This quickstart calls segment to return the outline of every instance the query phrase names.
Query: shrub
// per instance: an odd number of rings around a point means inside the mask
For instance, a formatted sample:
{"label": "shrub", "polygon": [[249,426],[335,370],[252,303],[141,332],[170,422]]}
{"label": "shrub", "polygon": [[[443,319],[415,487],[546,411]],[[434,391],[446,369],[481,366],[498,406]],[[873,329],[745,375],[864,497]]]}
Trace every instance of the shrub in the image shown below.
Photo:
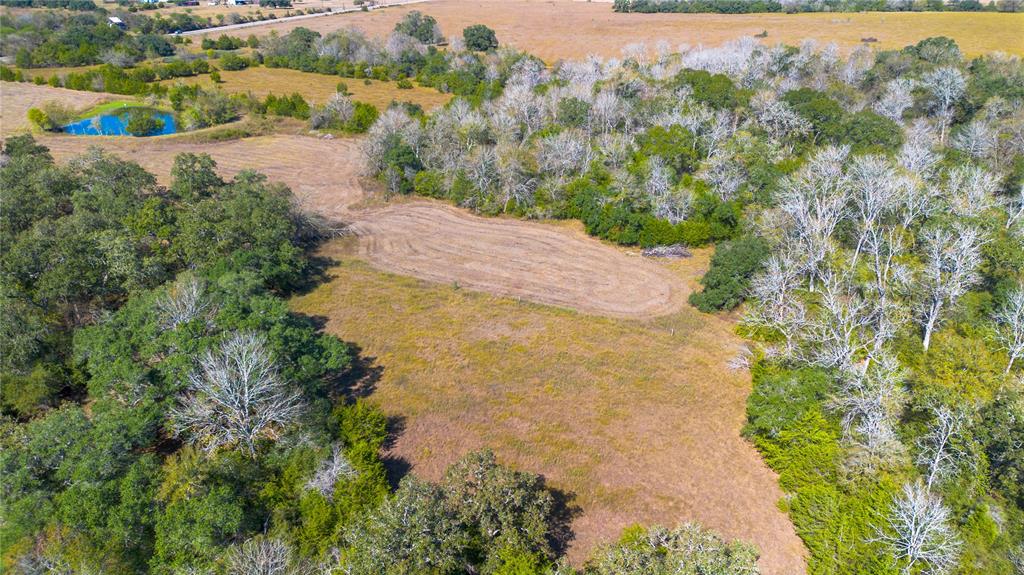
{"label": "shrub", "polygon": [[27,117],[32,124],[43,130],[51,131],[57,128],[54,123],[44,111],[38,108],[30,108],[27,113]]}
{"label": "shrub", "polygon": [[736,240],[723,243],[717,247],[708,271],[701,280],[703,290],[690,295],[689,302],[702,311],[708,312],[733,309],[742,302],[748,289],[751,276],[758,270],[770,251],[766,242],[757,236],[747,236]]}
{"label": "shrub", "polygon": [[347,131],[355,133],[362,133],[367,131],[373,124],[379,115],[377,108],[370,104],[359,102],[354,102],[354,111],[351,118],[344,128]]}
{"label": "shrub", "polygon": [[407,79],[402,79],[397,82],[397,89],[413,89],[413,84]]}
{"label": "shrub", "polygon": [[160,131],[164,128],[164,121],[156,116],[151,110],[138,109],[127,112],[128,116],[128,121],[126,125],[126,130],[130,135],[137,136],[146,136],[154,134]]}
{"label": "shrub", "polygon": [[235,71],[245,69],[252,63],[248,58],[242,57],[229,53],[220,58],[219,63],[221,68],[226,71]]}

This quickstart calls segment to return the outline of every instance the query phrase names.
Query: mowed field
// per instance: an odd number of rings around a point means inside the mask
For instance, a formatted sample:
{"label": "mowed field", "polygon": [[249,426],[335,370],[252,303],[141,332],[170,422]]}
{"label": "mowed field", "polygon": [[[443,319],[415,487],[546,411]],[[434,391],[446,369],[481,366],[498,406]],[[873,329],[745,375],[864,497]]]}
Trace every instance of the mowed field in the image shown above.
{"label": "mowed field", "polygon": [[[360,345],[370,375],[359,390],[399,421],[399,435],[387,456],[421,476],[438,479],[446,466],[471,449],[493,448],[501,461],[545,476],[550,485],[569,494],[576,509],[569,557],[579,563],[598,546],[616,540],[624,527],[637,523],[671,525],[696,520],[728,536],[753,542],[761,549],[761,571],[768,575],[794,575],[804,572],[802,544],[777,502],[782,496],[775,477],[740,434],[751,379],[746,371],[732,371],[725,366],[740,345],[729,321],[685,308],[674,314],[646,321],[608,319],[379,272],[355,257],[354,240],[341,239],[328,244],[322,252],[337,261],[326,284],[292,302],[296,311],[327,319],[327,331]],[[691,286],[707,266],[709,250],[699,250],[691,260],[662,265],[682,286]]]}
{"label": "mowed field", "polygon": [[[430,88],[415,86],[411,89],[397,89],[397,82],[356,79],[310,73],[281,68],[269,68],[261,66],[238,71],[220,71],[222,82],[215,86],[229,93],[251,93],[263,97],[268,94],[283,95],[299,92],[310,103],[323,104],[335,93],[339,82],[345,82],[352,99],[372,104],[383,111],[392,101],[404,101],[418,104],[427,110],[442,106],[450,100],[452,96]],[[207,75],[163,81],[169,85],[181,82],[209,87],[214,85]]]}
{"label": "mowed field", "polygon": [[259,36],[275,31],[282,33],[300,26],[326,33],[348,26],[356,26],[375,36],[386,36],[407,11],[416,10],[435,16],[446,36],[458,35],[465,26],[482,23],[494,28],[500,41],[539,56],[551,64],[558,59],[582,58],[588,55],[618,56],[626,44],[643,41],[651,45],[665,39],[674,47],[680,44],[715,45],[743,36],[752,36],[767,30],[768,36],[761,42],[797,45],[808,37],[824,43],[833,42],[848,50],[860,44],[862,38],[873,37],[879,39],[873,46],[881,49],[900,48],[931,36],[952,37],[969,57],[997,51],[1024,56],[1024,13],[846,13],[721,15],[717,14],[618,14],[608,3],[565,0],[437,0],[417,5],[260,26],[244,31]]}

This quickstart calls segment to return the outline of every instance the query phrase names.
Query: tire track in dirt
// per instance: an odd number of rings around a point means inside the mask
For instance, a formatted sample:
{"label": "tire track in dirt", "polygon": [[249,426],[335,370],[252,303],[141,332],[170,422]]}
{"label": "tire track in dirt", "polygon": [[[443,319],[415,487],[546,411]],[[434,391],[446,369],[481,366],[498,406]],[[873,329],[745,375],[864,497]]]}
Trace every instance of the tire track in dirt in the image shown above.
{"label": "tire track in dirt", "polygon": [[439,202],[413,200],[376,208],[361,209],[356,205],[368,196],[360,182],[358,139],[325,139],[294,135],[274,135],[217,143],[192,143],[177,137],[137,139],[132,138],[53,136],[42,139],[58,159],[67,159],[94,145],[137,162],[167,183],[174,156],[183,152],[208,153],[216,160],[220,174],[230,177],[244,169],[255,170],[289,186],[302,206],[332,220],[346,222],[359,238],[359,254],[381,269],[439,283],[454,283],[472,289],[605,316],[627,318],[649,318],[676,312],[685,302],[686,290],[676,277],[658,265],[588,237],[582,233],[549,224],[504,218],[484,218]]}

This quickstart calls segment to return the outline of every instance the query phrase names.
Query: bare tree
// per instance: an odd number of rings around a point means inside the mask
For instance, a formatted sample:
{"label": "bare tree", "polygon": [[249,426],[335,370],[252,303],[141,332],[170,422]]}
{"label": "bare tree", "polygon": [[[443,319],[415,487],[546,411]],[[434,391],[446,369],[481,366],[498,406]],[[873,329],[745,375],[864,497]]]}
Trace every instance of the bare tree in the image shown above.
{"label": "bare tree", "polygon": [[300,575],[308,572],[296,562],[288,545],[277,539],[257,536],[231,548],[226,555],[226,569],[227,575]]}
{"label": "bare tree", "polygon": [[542,172],[552,174],[559,182],[563,181],[567,176],[574,175],[584,170],[591,160],[591,149],[586,137],[577,132],[567,130],[554,135],[545,137],[538,142],[537,155],[538,165]]}
{"label": "bare tree", "polygon": [[940,206],[941,191],[935,186],[930,185],[912,177],[901,177],[897,183],[896,190],[900,223],[905,229],[930,217]]}
{"label": "bare tree", "polygon": [[199,362],[199,366],[188,377],[186,393],[171,414],[174,430],[209,452],[223,447],[238,446],[254,457],[258,441],[266,438],[275,439],[283,429],[295,421],[302,409],[302,403],[298,393],[288,389],[287,383],[282,380],[274,363],[263,336],[250,332],[240,332],[227,337],[216,351],[208,351]]}
{"label": "bare tree", "polygon": [[999,186],[999,178],[980,166],[959,165],[949,170],[945,187],[945,193],[946,202],[955,214],[961,217],[976,217],[995,205],[995,194]]}
{"label": "bare tree", "polygon": [[381,173],[386,168],[385,155],[388,149],[393,145],[396,138],[407,145],[416,153],[420,154],[423,135],[421,126],[418,121],[410,117],[402,107],[393,107],[384,112],[372,126],[363,142],[362,151],[370,171],[374,175]]}
{"label": "bare tree", "polygon": [[951,523],[952,519],[949,511],[938,496],[931,493],[920,483],[904,485],[902,496],[897,497],[891,507],[887,518],[888,529],[879,534],[878,540],[888,545],[896,561],[901,564],[903,574],[924,573],[931,575],[941,575],[950,572],[957,564],[962,544]]}
{"label": "bare tree", "polygon": [[496,164],[499,194],[503,203],[503,211],[507,211],[509,204],[513,203],[519,206],[528,206],[533,204],[536,187],[536,180],[526,167],[520,156],[522,150],[513,146],[501,146],[496,151],[498,160]]}
{"label": "bare tree", "polygon": [[885,157],[874,155],[856,157],[849,168],[851,197],[856,213],[859,230],[858,239],[854,255],[854,264],[858,259],[865,242],[871,236],[878,233],[883,220],[892,210],[896,196],[896,186],[900,183],[893,168]]}
{"label": "bare tree", "polygon": [[812,292],[820,272],[820,266],[834,249],[832,237],[837,227],[847,216],[847,205],[849,193],[849,177],[843,170],[843,164],[848,153],[848,148],[827,147],[818,152],[795,176],[785,180],[778,207],[785,218],[787,238],[800,256],[804,273],[809,276]]}
{"label": "bare tree", "polygon": [[811,321],[807,336],[811,343],[810,361],[818,365],[837,368],[846,371],[854,371],[863,354],[871,347],[872,306],[854,290],[849,278],[845,278],[829,270],[823,276],[820,305],[820,313]]}
{"label": "bare tree", "polygon": [[945,144],[946,130],[952,119],[955,104],[964,96],[966,85],[966,81],[961,71],[953,66],[943,66],[932,71],[922,77],[922,84],[931,96],[930,104],[932,112],[940,121],[941,128],[939,142]]}
{"label": "bare tree", "polygon": [[919,119],[906,131],[906,141],[902,147],[897,159],[898,163],[907,170],[917,175],[922,179],[927,179],[931,177],[940,158],[935,151],[937,142],[931,128],[925,120]]}
{"label": "bare tree", "polygon": [[354,105],[350,99],[345,95],[340,93],[335,93],[329,99],[327,103],[322,107],[316,108],[311,115],[311,128],[318,129],[330,127],[334,124],[343,124],[349,121],[352,117],[354,113]]}
{"label": "bare tree", "polygon": [[777,99],[773,92],[762,91],[757,93],[751,101],[751,107],[756,122],[773,140],[780,140],[790,136],[797,136],[808,133],[811,127],[809,122],[797,113],[785,102]]}
{"label": "bare tree", "polygon": [[839,75],[841,80],[848,85],[855,87],[859,86],[864,79],[867,73],[875,65],[875,54],[871,49],[865,45],[860,45],[850,53],[845,64],[840,71]]}
{"label": "bare tree", "polygon": [[731,201],[746,181],[746,174],[742,163],[727,156],[724,152],[710,157],[701,171],[700,176],[711,185],[717,196],[723,201]]}
{"label": "bare tree", "polygon": [[324,459],[306,485],[306,489],[317,491],[327,498],[332,499],[336,483],[339,479],[355,477],[357,473],[356,469],[352,466],[340,445],[335,445],[332,449],[332,453]]}
{"label": "bare tree", "polygon": [[996,311],[994,318],[997,327],[996,332],[996,338],[1009,357],[1005,373],[1009,372],[1016,361],[1024,352],[1024,289],[1018,288],[1009,294],[1003,305]]}
{"label": "bare tree", "polygon": [[896,426],[908,400],[904,384],[906,374],[895,357],[885,354],[872,363],[872,367],[863,373],[857,372],[844,372],[840,390],[831,403],[842,415],[841,423],[846,437],[862,447],[875,457],[888,460],[903,452],[903,448],[896,431]]}
{"label": "bare tree", "polygon": [[916,283],[919,289],[919,296],[916,307],[916,318],[923,330],[923,345],[926,352],[929,348],[931,337],[945,310],[955,305],[959,298],[979,279],[976,272],[981,260],[980,248],[983,242],[981,231],[974,227],[958,224],[953,228],[933,228],[923,232],[923,267]]}
{"label": "bare tree", "polygon": [[987,158],[996,150],[998,142],[998,132],[989,122],[982,118],[976,118],[965,126],[953,137],[951,146],[964,152],[974,158],[978,159]]}
{"label": "bare tree", "polygon": [[936,482],[953,476],[963,464],[969,455],[961,446],[967,421],[965,412],[944,406],[931,407],[934,420],[928,431],[918,442],[919,453],[916,461],[926,469],[926,488],[930,491]]}
{"label": "bare tree", "polygon": [[788,357],[793,355],[800,335],[809,325],[805,306],[797,294],[799,272],[796,266],[783,257],[772,255],[767,261],[763,270],[751,281],[751,294],[754,300],[744,316],[743,323],[749,327],[764,328],[779,332],[784,338],[783,354]]}
{"label": "bare tree", "polygon": [[592,126],[602,133],[608,133],[623,121],[626,114],[626,105],[613,91],[605,90],[595,95],[591,110],[592,122]]}
{"label": "bare tree", "polygon": [[1015,191],[1012,195],[1006,196],[1003,200],[1003,204],[1007,213],[1007,218],[1006,229],[1011,229],[1024,215],[1024,182]]}
{"label": "bare tree", "polygon": [[913,105],[913,96],[912,92],[914,85],[914,81],[909,79],[897,78],[889,82],[883,95],[873,106],[875,112],[894,121],[898,122],[902,121],[904,112]]}
{"label": "bare tree", "polygon": [[205,292],[205,287],[201,281],[193,277],[189,277],[178,281],[170,288],[166,294],[157,299],[156,308],[160,318],[160,325],[165,329],[172,330],[183,324],[210,313],[213,309],[210,301]]}

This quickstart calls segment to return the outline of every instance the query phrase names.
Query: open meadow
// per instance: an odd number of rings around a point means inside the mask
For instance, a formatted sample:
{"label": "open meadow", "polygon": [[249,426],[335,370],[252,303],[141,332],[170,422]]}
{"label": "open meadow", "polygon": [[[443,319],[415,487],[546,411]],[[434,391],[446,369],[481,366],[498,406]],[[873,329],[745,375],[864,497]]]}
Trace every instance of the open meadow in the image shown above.
{"label": "open meadow", "polygon": [[[323,104],[336,92],[339,82],[344,82],[352,99],[371,104],[381,110],[386,109],[392,101],[402,101],[417,104],[429,111],[450,101],[451,96],[430,88],[415,86],[410,89],[398,89],[395,81],[364,80],[304,72],[282,68],[270,68],[259,66],[237,71],[220,71],[221,81],[217,87],[228,93],[250,93],[262,97],[269,94],[284,95],[298,92],[310,103]],[[168,86],[177,83],[198,84],[208,88],[214,86],[208,75],[162,81]]]}
{"label": "open meadow", "polygon": [[[580,561],[634,523],[673,525],[693,519],[722,533],[756,543],[763,555],[759,564],[765,574],[790,575],[804,571],[802,545],[785,516],[774,504],[782,495],[771,472],[762,463],[753,447],[739,436],[750,379],[746,370],[730,370],[725,366],[741,345],[728,318],[703,315],[688,306],[673,314],[646,321],[610,319],[492,296],[376,271],[357,258],[358,249],[349,238],[328,243],[321,252],[339,263],[328,271],[329,281],[293,302],[294,310],[327,320],[327,331],[359,344],[370,363],[363,393],[401,423],[401,432],[387,456],[410,466],[416,474],[436,479],[462,453],[485,446],[494,449],[501,460],[546,476],[552,486],[571,494],[580,514],[574,519],[570,558]],[[711,253],[702,249],[691,259],[661,266],[681,285],[693,289]]]}
{"label": "open meadow", "polygon": [[762,42],[797,45],[805,39],[813,39],[823,43],[834,42],[847,51],[859,45],[864,37],[874,37],[879,41],[872,45],[879,49],[897,49],[932,36],[946,36],[954,39],[968,57],[995,51],[1024,55],[1024,13],[907,13],[903,12],[768,14],[725,15],[721,14],[662,14],[614,13],[609,4],[566,0],[437,0],[422,4],[255,27],[244,31],[261,36],[275,31],[282,33],[300,26],[326,33],[346,26],[355,26],[374,36],[385,37],[408,11],[417,10],[435,17],[445,35],[458,35],[464,27],[483,23],[495,30],[499,41],[540,57],[549,63],[562,59],[582,58],[594,53],[606,57],[619,56],[623,45],[645,41],[652,49],[656,41],[665,40],[674,48],[680,44],[699,45],[716,45],[741,37],[768,32]]}

